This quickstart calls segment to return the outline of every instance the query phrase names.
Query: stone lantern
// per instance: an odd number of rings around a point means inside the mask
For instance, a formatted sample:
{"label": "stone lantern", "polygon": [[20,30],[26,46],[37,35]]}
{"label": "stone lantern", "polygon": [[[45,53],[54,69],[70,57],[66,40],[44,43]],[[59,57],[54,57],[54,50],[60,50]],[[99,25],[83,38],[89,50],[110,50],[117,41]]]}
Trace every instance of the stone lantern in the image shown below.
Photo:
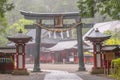
{"label": "stone lantern", "polygon": [[103,73],[104,71],[103,65],[104,67],[103,62],[103,57],[101,49],[102,49],[102,42],[110,38],[111,36],[100,33],[98,29],[97,29],[93,31],[90,35],[86,36],[86,39],[91,41],[93,43],[93,47],[94,61],[94,65],[92,69],[92,73]]}
{"label": "stone lantern", "polygon": [[16,49],[16,68],[13,72],[13,74],[28,74],[27,69],[25,67],[25,44],[32,39],[32,37],[22,34],[22,33],[21,29],[17,34],[13,36],[9,36],[7,37],[8,39],[9,40],[15,43]]}

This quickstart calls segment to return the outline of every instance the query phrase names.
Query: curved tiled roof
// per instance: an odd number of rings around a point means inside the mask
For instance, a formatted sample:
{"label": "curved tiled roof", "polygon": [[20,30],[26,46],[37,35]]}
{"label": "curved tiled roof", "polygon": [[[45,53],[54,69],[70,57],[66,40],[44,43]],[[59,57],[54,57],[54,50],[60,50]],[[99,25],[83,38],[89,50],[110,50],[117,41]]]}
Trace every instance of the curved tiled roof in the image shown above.
{"label": "curved tiled roof", "polygon": [[32,38],[33,37],[23,34],[21,30],[15,35],[13,36],[8,36],[7,38],[8,40],[16,43],[21,42],[25,43],[31,40]]}
{"label": "curved tiled roof", "polygon": [[86,36],[86,38],[109,38],[110,36],[111,35],[107,35],[100,32],[99,31],[98,29],[94,30],[90,35]]}

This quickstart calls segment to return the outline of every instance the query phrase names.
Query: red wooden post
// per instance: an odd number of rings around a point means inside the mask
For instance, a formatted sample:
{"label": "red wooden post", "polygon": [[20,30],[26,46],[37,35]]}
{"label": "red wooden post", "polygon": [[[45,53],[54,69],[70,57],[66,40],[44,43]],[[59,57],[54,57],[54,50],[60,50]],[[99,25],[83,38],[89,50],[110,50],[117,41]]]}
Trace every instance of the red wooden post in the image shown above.
{"label": "red wooden post", "polygon": [[94,59],[93,57],[94,61],[93,59],[94,63],[94,68],[98,67],[97,66],[96,61],[96,57],[95,46],[97,44],[93,43],[93,55]]}
{"label": "red wooden post", "polygon": [[[25,44],[23,43],[20,43],[16,44],[16,69],[23,69],[24,71],[25,67]],[[21,46],[21,52],[20,52],[19,48],[20,49]],[[21,61],[20,62],[20,60],[21,60]]]}
{"label": "red wooden post", "polygon": [[63,49],[62,54],[63,63],[67,62],[66,61],[65,51]]}
{"label": "red wooden post", "polygon": [[101,48],[102,50],[102,43],[100,43],[100,56],[101,68],[103,68],[103,58]]}
{"label": "red wooden post", "polygon": [[23,44],[23,69],[25,69],[25,44]]}

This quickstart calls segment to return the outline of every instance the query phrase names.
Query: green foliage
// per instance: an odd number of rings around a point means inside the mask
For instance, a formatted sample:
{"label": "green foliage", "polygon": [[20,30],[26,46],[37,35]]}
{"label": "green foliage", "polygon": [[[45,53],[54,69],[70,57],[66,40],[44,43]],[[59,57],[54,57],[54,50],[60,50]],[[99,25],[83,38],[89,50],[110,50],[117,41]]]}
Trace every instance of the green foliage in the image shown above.
{"label": "green foliage", "polygon": [[95,13],[98,12],[102,14],[103,15],[108,15],[113,19],[120,19],[120,7],[119,3],[120,5],[120,0],[79,0],[78,3],[78,9],[79,7],[81,17],[94,17]]}
{"label": "green foliage", "polygon": [[111,71],[112,78],[113,76],[116,80],[120,80],[120,58],[112,60],[112,67],[113,67]]}
{"label": "green foliage", "polygon": [[8,41],[5,36],[1,35],[3,36],[0,36],[0,47],[7,46],[5,45],[9,42]]}
{"label": "green foliage", "polygon": [[8,3],[8,0],[0,0],[0,46],[5,46],[7,43],[6,34],[6,30],[8,26],[8,25],[5,15],[6,12],[9,11],[14,8],[13,3]]}
{"label": "green foliage", "polygon": [[33,22],[35,21],[32,21],[24,19],[19,19],[19,21],[18,21],[9,27],[8,26],[5,30],[6,33],[2,33],[4,34],[0,36],[0,46],[5,46],[8,42],[9,41],[5,38],[8,36],[13,35],[15,35],[21,28],[24,33],[27,31],[24,27],[24,25],[31,24],[35,23]]}
{"label": "green foliage", "polygon": [[120,45],[120,39],[118,38],[111,38],[105,41],[105,45]]}
{"label": "green foliage", "polygon": [[5,32],[5,30],[8,24],[7,25],[7,21],[5,15],[6,12],[9,11],[14,8],[13,3],[8,3],[8,0],[0,0],[0,34]]}
{"label": "green foliage", "polygon": [[8,3],[8,0],[0,0],[0,17],[4,17],[5,16],[5,12],[9,11],[14,8],[13,3]]}
{"label": "green foliage", "polygon": [[105,41],[104,44],[107,45],[120,45],[120,40],[119,31],[112,31],[108,30],[103,33],[110,35],[111,35],[111,38]]}
{"label": "green foliage", "polygon": [[107,0],[103,2],[101,8],[101,10],[98,10],[103,14],[107,14],[114,19],[120,19],[120,7],[119,3],[120,5],[120,0]]}
{"label": "green foliage", "polygon": [[80,11],[80,16],[83,17],[94,17],[94,3],[95,5],[94,0],[79,0],[78,3],[78,7]]}
{"label": "green foliage", "polygon": [[0,34],[5,32],[5,30],[8,25],[7,21],[5,17],[0,17]]}
{"label": "green foliage", "polygon": [[34,22],[34,21],[27,20],[23,18],[21,19],[19,19],[19,21],[10,26],[10,29],[15,30],[13,31],[18,32],[20,29],[24,32],[26,32],[26,28],[25,30],[24,25],[31,24],[35,23]]}
{"label": "green foliage", "polygon": [[6,40],[7,34],[7,30],[8,26],[7,28],[8,25],[0,29],[0,47],[5,46],[6,46],[6,45],[8,42],[7,38]]}

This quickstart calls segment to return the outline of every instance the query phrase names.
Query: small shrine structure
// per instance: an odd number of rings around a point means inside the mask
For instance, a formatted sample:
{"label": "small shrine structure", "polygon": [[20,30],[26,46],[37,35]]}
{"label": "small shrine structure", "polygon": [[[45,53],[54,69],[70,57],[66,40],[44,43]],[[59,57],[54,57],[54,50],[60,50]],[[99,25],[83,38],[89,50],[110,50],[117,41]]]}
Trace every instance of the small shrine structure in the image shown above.
{"label": "small shrine structure", "polygon": [[86,36],[86,39],[91,41],[93,44],[93,49],[94,61],[94,65],[92,69],[92,73],[103,73],[104,71],[103,58],[102,54],[103,56],[102,52],[101,48],[102,50],[102,45],[103,41],[104,41],[110,38],[111,36],[103,34],[99,32],[98,27],[97,29],[93,31],[90,35]]}
{"label": "small shrine structure", "polygon": [[7,37],[8,39],[9,40],[15,43],[16,49],[16,67],[12,74],[17,74],[20,75],[18,74],[22,75],[26,75],[30,74],[28,73],[26,68],[25,67],[25,44],[32,39],[32,37],[22,34],[22,33],[21,29],[17,34],[13,36],[9,36]]}
{"label": "small shrine structure", "polygon": [[104,74],[109,74],[110,72],[111,67],[112,69],[112,64],[111,63],[113,59],[115,59],[120,58],[120,46],[118,45],[106,45],[102,47],[102,51],[104,58],[103,57],[104,67]]}
{"label": "small shrine structure", "polygon": [[15,55],[16,51],[15,53],[15,47],[0,47],[0,73],[5,73],[3,74],[7,73],[5,74],[12,73],[15,68]]}

